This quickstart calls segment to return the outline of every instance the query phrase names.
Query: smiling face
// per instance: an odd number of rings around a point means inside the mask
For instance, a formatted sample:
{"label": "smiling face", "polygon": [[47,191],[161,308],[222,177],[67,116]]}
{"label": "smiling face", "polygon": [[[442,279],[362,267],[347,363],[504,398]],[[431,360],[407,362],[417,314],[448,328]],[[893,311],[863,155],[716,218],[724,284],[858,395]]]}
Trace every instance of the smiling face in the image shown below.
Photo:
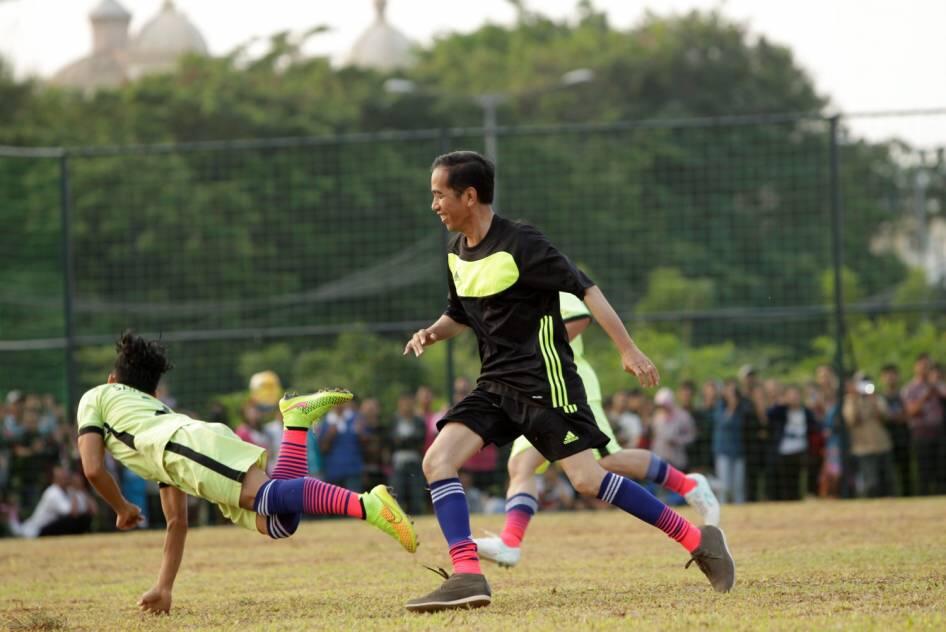
{"label": "smiling face", "polygon": [[468,188],[464,191],[459,193],[448,187],[448,170],[443,167],[437,167],[431,174],[432,209],[438,216],[449,231],[462,231],[462,227],[469,222],[472,216],[472,210],[475,203],[475,190]]}

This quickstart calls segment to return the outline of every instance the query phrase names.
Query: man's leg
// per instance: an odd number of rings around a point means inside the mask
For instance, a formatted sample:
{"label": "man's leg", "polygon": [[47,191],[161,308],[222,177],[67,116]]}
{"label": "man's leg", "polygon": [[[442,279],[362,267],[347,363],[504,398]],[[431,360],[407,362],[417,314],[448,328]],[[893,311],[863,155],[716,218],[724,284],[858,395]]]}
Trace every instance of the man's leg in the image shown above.
{"label": "man's leg", "polygon": [[[383,485],[360,495],[348,490],[304,475],[307,469],[305,446],[307,429],[333,406],[351,399],[351,393],[346,391],[322,391],[314,394],[280,400],[280,408],[283,413],[285,427],[283,447],[274,470],[274,478],[270,479],[257,467],[251,467],[243,479],[240,498],[240,507],[257,512],[257,529],[273,538],[289,537],[296,530],[300,514],[349,516],[366,520],[398,541],[408,552],[415,552],[417,545],[417,539],[410,521]],[[277,472],[282,476],[302,475],[291,478],[275,478]]]}
{"label": "man's leg", "polygon": [[289,514],[326,515],[346,516],[365,520],[395,539],[409,552],[416,552],[417,538],[410,520],[384,486],[380,485],[369,491],[358,494],[313,478],[306,477],[288,480],[270,479],[259,467],[253,466],[246,473],[243,480],[240,497],[240,507],[257,513],[257,530],[274,538],[287,537],[292,534],[278,532],[279,524],[266,520],[271,516]]}
{"label": "man's leg", "polygon": [[467,426],[457,422],[447,422],[425,454],[422,467],[429,486],[435,514],[448,545],[454,573],[448,577],[444,572],[446,581],[438,589],[423,597],[408,601],[405,608],[414,612],[430,612],[448,609],[476,607],[488,605],[491,599],[491,592],[480,568],[476,545],[472,538],[469,513],[464,491],[458,477],[459,467],[484,446],[483,439]]}
{"label": "man's leg", "polygon": [[718,592],[725,592],[731,589],[735,579],[734,565],[723,535],[717,527],[709,525],[699,529],[663,503],[634,481],[606,471],[595,461],[592,450],[588,449],[561,460],[560,463],[576,490],[583,495],[596,497],[609,503],[660,529],[687,549]]}
{"label": "man's leg", "polygon": [[497,562],[500,566],[511,567],[517,565],[521,554],[520,547],[530,520],[538,509],[537,496],[538,492],[535,477],[536,470],[548,462],[524,437],[520,437],[514,444],[507,466],[509,477],[509,484],[506,497],[505,522],[502,533],[498,536],[493,535],[475,540],[480,557]]}
{"label": "man's leg", "polygon": [[[312,425],[331,407],[350,400],[353,395],[347,391],[325,391],[313,395],[293,397],[289,393],[279,401],[284,426],[281,445],[272,474],[272,479],[281,480],[289,480],[303,478],[308,475],[307,450],[307,439]],[[287,513],[267,516],[267,532],[272,538],[277,539],[291,536],[298,528],[301,518],[301,513]]]}
{"label": "man's leg", "polygon": [[719,503],[712,491],[708,482],[702,474],[685,474],[652,452],[640,449],[624,449],[600,458],[599,464],[607,471],[634,479],[651,481],[684,497],[686,501],[698,511],[706,524],[718,525],[720,512]]}

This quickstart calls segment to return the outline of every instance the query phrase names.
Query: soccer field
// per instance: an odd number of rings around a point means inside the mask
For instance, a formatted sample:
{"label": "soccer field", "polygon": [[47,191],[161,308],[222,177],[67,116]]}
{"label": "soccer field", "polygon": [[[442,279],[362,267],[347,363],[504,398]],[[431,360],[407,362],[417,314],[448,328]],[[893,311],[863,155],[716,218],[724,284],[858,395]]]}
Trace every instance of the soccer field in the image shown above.
{"label": "soccer field", "polygon": [[[617,511],[538,515],[528,535],[523,562],[513,570],[485,566],[495,596],[492,606],[482,610],[415,616],[404,611],[402,602],[437,587],[439,579],[420,564],[449,566],[444,544],[432,516],[418,519],[421,549],[414,558],[367,525],[343,520],[305,522],[294,539],[275,542],[231,527],[194,529],[190,534],[170,618],[140,615],[134,603],[157,575],[164,533],[156,531],[27,541],[0,540],[1,579],[0,628],[16,630],[337,629],[575,630],[594,629],[886,629],[946,629],[946,537],[943,532],[946,498],[933,499],[769,504],[724,508],[723,523],[737,563],[738,581],[732,594],[716,595],[695,565],[685,571],[686,553],[663,534]],[[501,529],[502,516],[473,516],[474,531]]]}

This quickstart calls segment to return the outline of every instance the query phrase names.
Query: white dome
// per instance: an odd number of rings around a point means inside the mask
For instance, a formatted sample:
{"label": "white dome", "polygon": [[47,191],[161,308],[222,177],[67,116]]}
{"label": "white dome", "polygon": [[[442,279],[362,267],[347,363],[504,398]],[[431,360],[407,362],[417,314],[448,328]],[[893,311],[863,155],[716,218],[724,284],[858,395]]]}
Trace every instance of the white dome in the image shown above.
{"label": "white dome", "polygon": [[351,65],[383,71],[388,71],[409,66],[413,61],[411,51],[413,45],[409,39],[386,21],[385,16],[386,0],[375,0],[377,14],[375,22],[356,40],[346,62]]}
{"label": "white dome", "polygon": [[206,43],[201,33],[187,17],[184,13],[178,11],[171,0],[166,0],[160,12],[142,27],[139,33],[132,41],[132,51],[147,55],[166,55],[176,57],[186,53],[195,53],[206,55],[208,51]]}
{"label": "white dome", "polygon": [[92,11],[89,15],[90,19],[94,21],[99,20],[120,20],[129,21],[132,15],[119,3],[115,0],[102,0]]}

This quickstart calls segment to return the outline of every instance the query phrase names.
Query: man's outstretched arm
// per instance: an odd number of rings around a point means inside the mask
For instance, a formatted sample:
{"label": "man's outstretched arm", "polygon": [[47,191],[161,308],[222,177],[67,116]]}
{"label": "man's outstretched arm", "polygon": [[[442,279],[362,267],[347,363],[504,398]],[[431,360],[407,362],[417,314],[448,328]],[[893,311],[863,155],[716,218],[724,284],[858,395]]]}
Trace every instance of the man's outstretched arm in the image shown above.
{"label": "man's outstretched arm", "polygon": [[103,437],[95,432],[87,432],[80,435],[78,439],[78,446],[84,475],[100,495],[110,506],[116,514],[116,527],[122,530],[134,529],[143,519],[140,513],[140,508],[125,499],[113,477],[104,466],[104,454],[105,450]]}
{"label": "man's outstretched arm", "polygon": [[188,526],[187,517],[187,494],[172,487],[161,487],[160,498],[167,525],[162,563],[156,584],[140,598],[138,605],[141,610],[157,614],[168,613],[171,607],[173,585],[182,561]]}
{"label": "man's outstretched arm", "polygon": [[659,373],[653,363],[637,346],[631,338],[620,318],[597,286],[592,286],[586,290],[583,300],[595,319],[608,335],[621,355],[623,369],[627,372],[635,375],[643,387],[652,387],[658,385],[660,380]]}
{"label": "man's outstretched arm", "polygon": [[423,354],[424,347],[429,346],[437,342],[450,339],[467,329],[468,327],[456,321],[448,315],[444,314],[434,323],[428,327],[417,331],[407,343],[402,354],[406,355],[413,350],[415,357],[418,357]]}

